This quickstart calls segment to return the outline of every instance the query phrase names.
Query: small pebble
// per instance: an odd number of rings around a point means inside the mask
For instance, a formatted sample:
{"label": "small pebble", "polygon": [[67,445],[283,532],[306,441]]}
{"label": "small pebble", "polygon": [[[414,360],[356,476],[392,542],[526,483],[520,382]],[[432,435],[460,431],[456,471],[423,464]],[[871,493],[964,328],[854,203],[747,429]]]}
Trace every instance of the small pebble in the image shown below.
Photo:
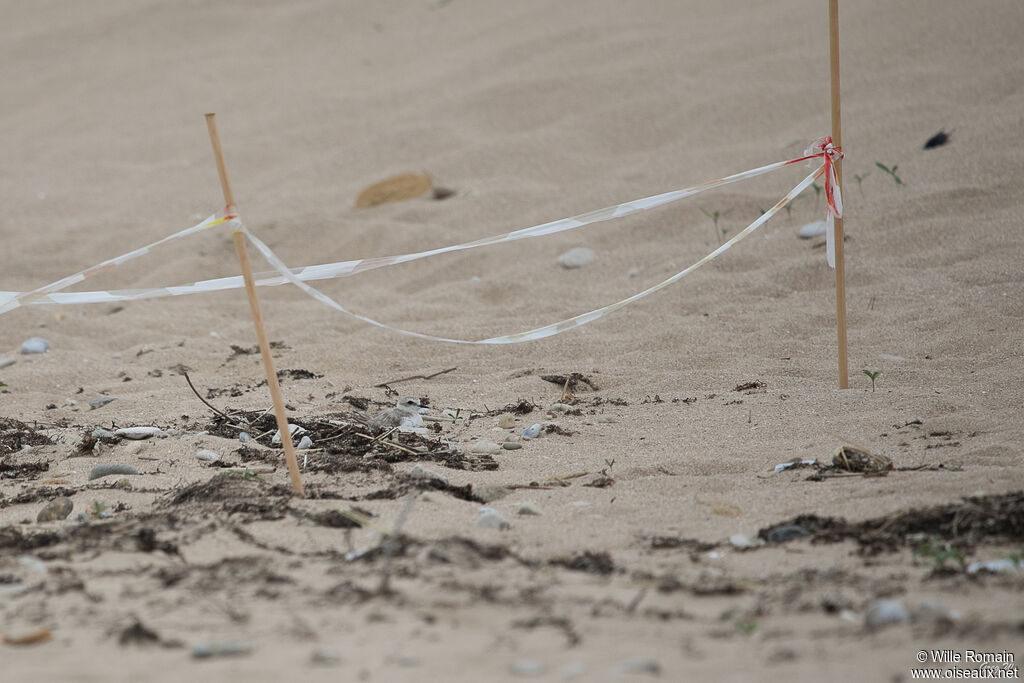
{"label": "small pebble", "polygon": [[114,474],[125,475],[138,475],[139,471],[130,466],[121,464],[101,464],[93,468],[90,472],[88,479],[91,480]]}
{"label": "small pebble", "polygon": [[526,428],[522,433],[522,437],[527,439],[531,439],[536,438],[541,434],[542,429],[540,424],[536,423]]}
{"label": "small pebble", "polygon": [[511,493],[511,489],[499,485],[487,484],[489,485],[474,486],[472,492],[476,498],[485,503],[490,503],[503,498],[507,496]]}
{"label": "small pebble", "polygon": [[218,461],[222,458],[219,454],[213,451],[205,449],[201,449],[196,454],[197,459],[209,463],[213,463]]}
{"label": "small pebble", "polygon": [[509,529],[511,525],[503,516],[493,509],[487,508],[483,508],[482,513],[475,525],[477,528],[503,530]]}
{"label": "small pebble", "polygon": [[554,412],[564,412],[572,410],[572,406],[560,402],[556,402],[551,405],[549,409]]}
{"label": "small pebble", "polygon": [[823,220],[819,220],[807,224],[800,228],[799,233],[799,237],[802,239],[810,239],[825,235],[827,228],[827,223]]}
{"label": "small pebble", "polygon": [[527,501],[520,504],[519,505],[516,511],[516,515],[533,516],[539,516],[543,514],[537,505],[531,501]]}
{"label": "small pebble", "polygon": [[612,423],[616,423],[619,421],[615,417],[606,414],[602,414],[596,417],[596,422],[608,424]]}
{"label": "small pebble", "polygon": [[47,340],[37,337],[33,337],[23,342],[21,346],[21,353],[26,354],[40,354],[45,353],[50,349],[50,344]]}
{"label": "small pebble", "polygon": [[137,456],[141,454],[145,450],[146,446],[145,442],[137,441],[129,443],[125,450],[127,454]]}
{"label": "small pebble", "polygon": [[102,397],[98,398],[89,400],[90,409],[96,409],[101,408],[106,405],[116,400],[116,397]]}
{"label": "small pebble", "polygon": [[577,247],[569,250],[558,257],[558,264],[567,269],[573,269],[581,267],[590,263],[596,260],[596,254],[590,249],[581,247]]}
{"label": "small pebble", "polygon": [[875,600],[868,607],[865,613],[864,623],[867,629],[874,630],[893,624],[907,621],[909,617],[906,611],[900,603],[889,600]]}
{"label": "small pebble", "polygon": [[506,450],[516,450],[522,448],[522,444],[518,442],[512,442],[506,441],[501,444],[502,448]]}
{"label": "small pebble", "polygon": [[502,415],[498,420],[497,426],[502,429],[509,429],[514,428],[515,424],[515,418],[510,415]]}
{"label": "small pebble", "polygon": [[162,429],[152,426],[141,426],[137,427],[129,427],[116,430],[114,434],[128,439],[137,440],[147,439],[156,436],[164,436],[165,434]]}
{"label": "small pebble", "polygon": [[492,441],[484,439],[481,439],[474,443],[470,450],[471,453],[476,454],[494,455],[500,452],[501,448],[499,445]]}
{"label": "small pebble", "polygon": [[313,445],[313,441],[308,435],[304,435],[296,446],[296,450],[303,450],[311,448]]}
{"label": "small pebble", "polygon": [[748,536],[741,534],[735,534],[729,537],[729,541],[732,546],[736,548],[748,548],[755,547],[756,543]]}
{"label": "small pebble", "polygon": [[994,573],[1015,571],[1020,569],[1024,569],[1024,560],[1020,559],[1005,558],[1000,560],[980,561],[974,562],[968,565],[966,569],[967,573],[972,575],[981,571],[985,571]]}
{"label": "small pebble", "polygon": [[54,499],[41,510],[37,516],[37,522],[59,521],[67,518],[73,510],[73,502],[69,498],[61,496]]}
{"label": "small pebble", "polygon": [[543,662],[532,660],[517,660],[510,665],[510,672],[515,675],[520,676],[538,676],[544,672],[545,666]]}
{"label": "small pebble", "polygon": [[252,441],[252,436],[248,433],[243,431],[239,433],[239,438],[238,436],[240,442],[245,443]]}
{"label": "small pebble", "polygon": [[802,527],[794,525],[781,525],[772,529],[767,536],[767,540],[772,543],[782,543],[810,536],[811,532]]}
{"label": "small pebble", "polygon": [[627,661],[621,664],[616,668],[616,672],[621,675],[644,674],[654,676],[659,676],[661,672],[661,666],[656,660],[650,659],[637,659]]}
{"label": "small pebble", "polygon": [[0,358],[0,368],[9,367],[7,366],[13,365],[17,360],[13,357],[7,357],[3,358]]}
{"label": "small pebble", "polygon": [[192,654],[193,658],[205,658],[246,655],[251,653],[252,649],[252,645],[244,641],[224,641],[222,642],[196,644],[193,649]]}
{"label": "small pebble", "polygon": [[414,479],[424,481],[438,481],[448,485],[448,480],[446,476],[429,469],[417,463],[409,472],[409,476]]}
{"label": "small pebble", "polygon": [[561,675],[564,679],[568,679],[580,677],[586,673],[586,668],[584,662],[580,661],[573,662],[563,667],[561,671]]}

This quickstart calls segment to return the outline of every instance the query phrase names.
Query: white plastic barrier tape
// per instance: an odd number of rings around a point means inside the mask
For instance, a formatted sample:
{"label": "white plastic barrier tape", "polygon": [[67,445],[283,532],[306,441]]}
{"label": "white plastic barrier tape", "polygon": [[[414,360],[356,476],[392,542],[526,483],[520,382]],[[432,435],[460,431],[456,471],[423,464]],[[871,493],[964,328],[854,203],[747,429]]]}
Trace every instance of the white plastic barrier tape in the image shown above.
{"label": "white plastic barrier tape", "polygon": [[277,257],[269,247],[242,227],[243,232],[254,246],[284,278],[318,301],[338,311],[367,323],[393,332],[426,340],[464,344],[509,344],[537,340],[556,335],[581,326],[598,319],[670,285],[709,262],[749,235],[810,186],[815,180],[826,172],[824,165],[809,175],[788,193],[784,198],[735,236],[695,263],[660,283],[613,304],[558,322],[523,332],[475,341],[434,336],[396,328],[348,310],[325,294],[305,283]]}
{"label": "white plastic barrier tape", "polygon": [[197,224],[147,245],[101,263],[29,292],[0,292],[0,315],[23,305],[36,304],[70,304],[121,301],[137,298],[151,298],[157,296],[168,296],[176,294],[173,287],[156,288],[138,291],[146,296],[133,295],[129,289],[118,292],[87,292],[56,294],[61,290],[83,281],[88,278],[150,252],[154,248],[226,223],[239,227],[240,223],[229,206]]}
{"label": "white plastic barrier tape", "polygon": [[[636,200],[575,216],[474,241],[431,250],[395,256],[377,257],[303,267],[288,271],[298,280],[309,281],[348,276],[365,271],[420,259],[435,255],[553,234],[655,208],[713,188],[752,178],[800,162],[822,158],[828,209],[827,251],[830,266],[834,267],[833,216],[841,216],[842,202],[832,163],[843,155],[832,143],[830,138],[821,138],[813,143],[802,157],[757,168],[691,187]],[[233,212],[226,209],[195,226],[159,241],[28,293],[0,292],[0,314],[22,305],[66,305],[126,301],[236,289],[245,286],[240,276],[211,279],[183,285],[130,290],[88,291],[69,293],[57,293],[63,289],[105,269],[146,253],[156,246],[222,223],[236,220]],[[291,277],[260,273],[256,278],[256,286],[277,286],[293,281]]]}

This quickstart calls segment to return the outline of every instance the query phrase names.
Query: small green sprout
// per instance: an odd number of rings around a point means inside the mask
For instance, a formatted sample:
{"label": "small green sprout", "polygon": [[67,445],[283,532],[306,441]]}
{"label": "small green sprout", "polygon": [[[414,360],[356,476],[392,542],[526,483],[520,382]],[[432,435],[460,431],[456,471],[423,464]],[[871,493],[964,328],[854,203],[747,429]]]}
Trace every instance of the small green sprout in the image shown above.
{"label": "small green sprout", "polygon": [[91,517],[95,519],[101,519],[109,516],[109,513],[105,512],[107,506],[105,502],[97,500],[94,500],[88,509]]}
{"label": "small green sprout", "polygon": [[920,560],[930,560],[934,562],[936,569],[944,569],[948,560],[954,560],[963,568],[965,564],[965,557],[962,552],[952,547],[948,542],[940,545],[932,542],[931,540],[927,540],[913,551],[914,556]]}
{"label": "small green sprout", "polygon": [[709,212],[703,208],[699,209],[712,220],[716,239],[721,243],[722,239],[725,234],[724,228],[719,235],[718,223],[719,219],[723,218],[733,211],[732,209],[722,212],[716,210],[713,212]]}
{"label": "small green sprout", "polygon": [[853,176],[858,185],[858,189],[863,197],[863,193],[862,184],[865,179],[870,175],[870,172],[862,174],[854,174]]}
{"label": "small green sprout", "polygon": [[890,175],[898,186],[903,184],[903,182],[901,179],[896,173],[897,167],[895,164],[891,169],[881,163],[876,161],[876,166],[886,173]]}
{"label": "small green sprout", "polygon": [[606,459],[604,460],[607,470],[610,476],[610,474],[616,461],[613,457],[612,459]]}
{"label": "small green sprout", "polygon": [[869,377],[872,383],[872,392],[876,391],[875,390],[875,382],[877,377],[881,374],[881,370],[875,371],[870,371],[865,369],[861,372]]}

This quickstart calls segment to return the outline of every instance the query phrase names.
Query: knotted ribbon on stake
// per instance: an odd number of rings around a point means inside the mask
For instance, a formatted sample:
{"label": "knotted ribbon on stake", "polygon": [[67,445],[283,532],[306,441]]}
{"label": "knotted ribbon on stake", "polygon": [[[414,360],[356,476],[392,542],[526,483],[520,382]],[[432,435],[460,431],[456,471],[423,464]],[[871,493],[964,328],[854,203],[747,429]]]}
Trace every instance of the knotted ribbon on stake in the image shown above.
{"label": "knotted ribbon on stake", "polygon": [[804,152],[805,156],[787,162],[791,164],[821,158],[824,165],[824,188],[826,200],[826,257],[829,267],[835,269],[835,218],[841,218],[843,214],[843,206],[841,192],[835,169],[835,163],[844,157],[842,150],[833,144],[832,136],[825,136],[814,141]]}

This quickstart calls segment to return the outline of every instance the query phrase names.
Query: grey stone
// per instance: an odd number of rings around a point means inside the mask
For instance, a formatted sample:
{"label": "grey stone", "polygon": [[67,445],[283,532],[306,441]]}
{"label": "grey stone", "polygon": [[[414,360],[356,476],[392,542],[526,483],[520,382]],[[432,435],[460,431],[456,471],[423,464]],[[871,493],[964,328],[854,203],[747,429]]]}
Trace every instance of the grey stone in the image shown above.
{"label": "grey stone", "polygon": [[653,676],[659,676],[661,672],[661,666],[656,660],[644,658],[625,661],[616,668],[616,672],[620,675],[628,675],[643,674]]}
{"label": "grey stone", "polygon": [[101,408],[106,405],[118,399],[114,397],[102,397],[98,398],[89,400],[90,409],[96,409]]}
{"label": "grey stone", "polygon": [[516,450],[522,448],[522,444],[518,442],[506,441],[501,444],[501,447],[506,450]]}
{"label": "grey stone", "polygon": [[543,662],[532,660],[517,660],[510,665],[510,672],[515,675],[525,677],[537,676],[543,673],[546,667]]}
{"label": "grey stone", "polygon": [[526,439],[530,439],[537,438],[541,433],[542,429],[540,423],[535,423],[524,429],[522,433],[522,437]]}
{"label": "grey stone", "polygon": [[313,442],[311,438],[307,435],[303,435],[299,442],[296,446],[296,450],[303,450],[311,448],[313,446]]}
{"label": "grey stone", "polygon": [[135,427],[122,428],[115,431],[114,434],[128,439],[136,440],[147,439],[156,436],[164,436],[165,434],[162,429],[152,426],[139,426]]}
{"label": "grey stone", "polygon": [[21,346],[21,353],[26,354],[39,354],[46,353],[50,347],[50,343],[44,339],[36,337],[32,337],[23,342]]}
{"label": "grey stone", "polygon": [[880,599],[872,602],[868,607],[865,613],[864,623],[866,628],[870,630],[876,630],[886,626],[907,621],[909,617],[907,612],[901,604],[895,601]]}
{"label": "grey stone", "polygon": [[218,461],[222,458],[219,454],[213,451],[205,449],[201,449],[196,453],[196,457],[200,460],[209,463],[213,463]]}
{"label": "grey stone", "polygon": [[537,505],[531,501],[525,501],[527,502],[520,503],[516,511],[516,515],[524,515],[539,516],[543,514]]}
{"label": "grey stone", "polygon": [[37,522],[59,521],[67,518],[73,510],[73,503],[70,498],[61,496],[54,499],[41,510],[37,516]]}
{"label": "grey stone", "polygon": [[818,220],[807,224],[801,227],[799,231],[799,237],[802,239],[811,239],[815,237],[819,237],[825,235],[827,228],[827,223],[823,220]]}
{"label": "grey stone", "polygon": [[420,464],[416,464],[409,472],[409,476],[415,479],[423,481],[438,481],[448,485],[448,480],[446,476],[424,467]]}
{"label": "grey stone", "polygon": [[499,453],[501,449],[499,445],[492,441],[484,439],[480,439],[471,446],[470,452],[474,454],[478,454],[493,455]]}

